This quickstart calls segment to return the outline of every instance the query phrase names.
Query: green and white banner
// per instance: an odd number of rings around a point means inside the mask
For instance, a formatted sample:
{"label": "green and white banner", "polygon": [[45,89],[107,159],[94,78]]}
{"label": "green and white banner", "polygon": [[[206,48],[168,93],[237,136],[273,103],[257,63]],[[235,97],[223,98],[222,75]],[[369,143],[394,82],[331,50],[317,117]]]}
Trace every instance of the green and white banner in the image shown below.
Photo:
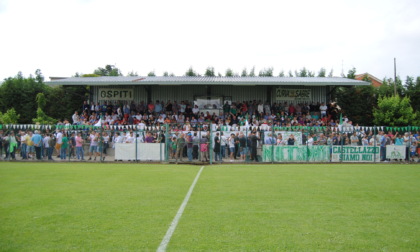
{"label": "green and white banner", "polygon": [[377,146],[332,146],[332,162],[341,162],[339,161],[346,162],[380,162],[380,148]]}
{"label": "green and white banner", "polygon": [[282,146],[262,145],[262,154],[263,162],[308,162],[328,162],[330,155],[330,147],[326,145],[310,146],[303,145],[297,146]]}
{"label": "green and white banner", "polygon": [[[277,138],[278,134],[281,134],[283,139],[287,141],[288,138],[289,140],[290,135],[294,135],[295,143],[295,145],[301,145],[302,143],[302,132],[298,131],[274,131],[274,136],[273,134],[272,137]],[[265,131],[264,133],[264,137],[266,138],[271,134],[273,133],[272,131]]]}
{"label": "green and white banner", "polygon": [[387,145],[386,148],[386,158],[389,159],[403,159],[403,161],[406,157],[406,147],[403,145]]}

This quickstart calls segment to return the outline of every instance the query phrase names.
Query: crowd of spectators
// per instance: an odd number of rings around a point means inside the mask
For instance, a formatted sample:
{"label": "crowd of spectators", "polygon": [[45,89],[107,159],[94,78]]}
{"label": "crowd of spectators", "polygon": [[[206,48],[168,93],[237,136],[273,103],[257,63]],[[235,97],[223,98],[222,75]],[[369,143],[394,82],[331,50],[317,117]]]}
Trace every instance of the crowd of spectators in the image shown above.
{"label": "crowd of spectators", "polygon": [[[0,133],[0,151],[5,153],[6,157],[15,158],[15,152],[20,151],[21,159],[36,158],[50,159],[55,149],[56,156],[66,160],[67,155],[80,160],[84,160],[83,144],[89,145],[88,157],[95,160],[99,156],[106,156],[106,149],[117,143],[169,143],[169,156],[175,159],[185,157],[190,160],[198,158],[198,153],[202,154],[203,161],[207,161],[209,157],[208,152],[213,150],[217,161],[223,158],[235,159],[250,156],[256,160],[255,148],[264,144],[271,145],[329,145],[380,146],[382,158],[385,146],[392,144],[406,146],[407,156],[413,157],[420,151],[417,147],[420,142],[418,133],[412,134],[408,132],[403,134],[380,131],[374,134],[373,130],[365,130],[357,125],[353,125],[345,115],[340,125],[338,117],[340,109],[335,103],[326,104],[322,103],[276,103],[270,104],[255,100],[247,102],[226,102],[221,110],[202,110],[188,101],[175,102],[167,101],[131,103],[108,102],[89,104],[85,101],[80,111],[75,111],[71,123],[67,119],[57,124],[66,126],[77,125],[94,125],[101,121],[105,128],[109,126],[138,125],[137,129],[147,129],[141,132],[125,131],[76,132],[61,130],[54,132],[39,132],[25,131]],[[301,142],[297,142],[293,134],[286,138],[280,133],[274,133],[275,126],[282,127],[305,126],[330,126],[328,131],[299,130],[302,134]],[[247,132],[237,132],[227,135],[222,134],[224,130],[237,129],[242,126],[249,127]],[[197,134],[197,132],[207,132],[211,126],[215,132],[214,139],[210,140],[208,135]],[[166,124],[171,124],[170,135],[166,136],[162,126]],[[341,127],[340,131],[330,130],[337,127]],[[274,130],[268,134],[262,134],[267,131]],[[213,146],[207,145],[212,141]]]}
{"label": "crowd of spectators", "polygon": [[[226,102],[218,112],[206,110],[200,110],[198,106],[189,101],[158,101],[146,103],[143,101],[137,104],[134,101],[130,103],[125,102],[109,102],[93,103],[89,104],[86,100],[81,108],[81,111],[76,111],[72,116],[72,125],[94,125],[101,119],[102,125],[136,125],[147,126],[167,124],[177,124],[182,127],[186,125],[193,128],[200,124],[207,123],[214,123],[219,126],[225,125],[234,126],[242,126],[248,124],[252,126],[259,126],[265,123],[270,126],[336,126],[339,122],[339,114],[340,108],[333,102],[327,104],[318,102],[306,103],[286,103],[276,102],[272,104],[260,101]],[[69,125],[70,121],[66,119],[59,124]]]}

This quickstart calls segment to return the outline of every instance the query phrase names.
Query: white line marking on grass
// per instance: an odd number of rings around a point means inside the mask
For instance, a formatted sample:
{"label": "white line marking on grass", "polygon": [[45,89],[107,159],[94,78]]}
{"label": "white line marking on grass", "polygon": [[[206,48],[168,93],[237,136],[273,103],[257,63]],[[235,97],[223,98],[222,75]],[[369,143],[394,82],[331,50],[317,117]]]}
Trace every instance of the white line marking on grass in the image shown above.
{"label": "white line marking on grass", "polygon": [[166,248],[176,228],[179,221],[188,202],[190,197],[204,167],[205,166],[202,166],[195,178],[179,209],[171,224],[166,233],[162,241],[157,250],[157,252],[162,252],[166,251]]}

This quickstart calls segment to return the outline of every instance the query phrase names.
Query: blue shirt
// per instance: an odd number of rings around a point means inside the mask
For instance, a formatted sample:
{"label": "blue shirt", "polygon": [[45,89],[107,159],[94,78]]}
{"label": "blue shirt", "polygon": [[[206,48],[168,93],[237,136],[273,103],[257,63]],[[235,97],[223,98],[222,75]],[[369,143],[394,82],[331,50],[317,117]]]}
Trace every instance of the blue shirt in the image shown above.
{"label": "blue shirt", "polygon": [[395,145],[403,145],[404,143],[404,141],[402,137],[397,137],[395,140]]}
{"label": "blue shirt", "polygon": [[41,145],[42,138],[41,135],[37,134],[34,134],[31,139],[35,146],[40,147]]}

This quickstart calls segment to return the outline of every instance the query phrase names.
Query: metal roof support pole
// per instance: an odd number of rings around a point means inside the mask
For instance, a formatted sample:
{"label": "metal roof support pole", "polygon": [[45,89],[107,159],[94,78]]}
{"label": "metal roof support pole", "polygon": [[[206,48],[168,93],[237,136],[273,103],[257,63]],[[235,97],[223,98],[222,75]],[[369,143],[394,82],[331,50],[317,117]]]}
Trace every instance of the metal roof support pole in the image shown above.
{"label": "metal roof support pole", "polygon": [[206,86],[206,91],[207,99],[210,99],[211,97],[211,86],[207,85]]}
{"label": "metal roof support pole", "polygon": [[267,98],[266,96],[266,100],[270,105],[271,107],[272,103],[272,94],[273,86],[265,86],[266,88],[266,92],[267,90],[266,94]]}
{"label": "metal roof support pole", "polygon": [[147,103],[150,102],[154,102],[152,101],[151,86],[149,85],[147,86],[145,86],[145,88],[147,95]]}

